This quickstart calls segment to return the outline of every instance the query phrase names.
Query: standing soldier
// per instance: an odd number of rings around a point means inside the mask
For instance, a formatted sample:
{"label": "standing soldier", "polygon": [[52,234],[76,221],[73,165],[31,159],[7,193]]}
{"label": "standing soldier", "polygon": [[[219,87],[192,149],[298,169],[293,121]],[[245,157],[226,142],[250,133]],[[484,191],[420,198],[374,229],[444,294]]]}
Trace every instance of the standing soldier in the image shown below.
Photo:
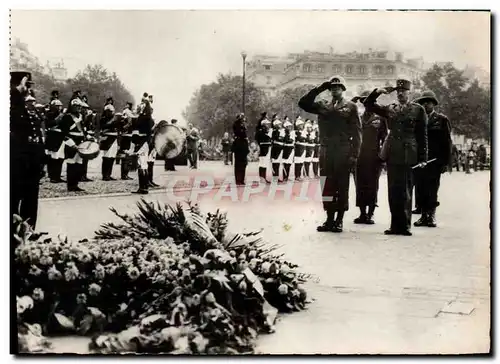
{"label": "standing soldier", "polygon": [[[323,206],[327,214],[327,218],[323,225],[317,227],[317,231],[343,232],[343,214],[349,209],[349,192],[350,172],[355,165],[360,151],[361,137],[361,125],[356,105],[343,97],[343,93],[346,89],[345,80],[339,76],[334,76],[332,79],[313,89],[300,99],[299,105],[304,111],[318,115],[318,121],[321,147],[320,152],[320,166],[322,186]],[[314,101],[318,95],[327,90],[331,91],[332,102],[327,104]]]}
{"label": "standing soldier", "polygon": [[160,186],[153,181],[154,175],[154,165],[156,158],[157,152],[154,144],[155,128],[154,119],[152,118],[153,110],[152,103],[153,105],[153,95],[148,95],[148,99],[150,107],[151,117],[153,122],[152,125],[151,136],[149,142],[148,166],[148,183],[149,187],[158,187]]}
{"label": "standing soldier", "polygon": [[438,193],[440,182],[441,174],[447,171],[451,159],[452,153],[451,127],[448,118],[444,115],[435,111],[435,107],[439,104],[433,91],[426,91],[415,101],[424,107],[428,120],[427,132],[428,142],[428,156],[429,160],[436,158],[435,161],[421,168],[420,191],[420,206],[422,210],[422,217],[413,224],[417,227],[423,226],[432,227],[436,227],[435,211],[438,205]]}
{"label": "standing soldier", "polygon": [[293,129],[293,124],[289,121],[288,117],[285,117],[285,121],[283,125],[285,130],[285,134],[283,142],[284,143],[283,148],[283,180],[288,182],[290,173],[290,169],[293,162],[294,152],[295,137],[295,133]]}
{"label": "standing soldier", "polygon": [[263,113],[257,127],[255,138],[258,144],[259,148],[259,175],[261,182],[270,183],[267,179],[267,168],[270,164],[271,156],[271,151],[272,131],[270,127],[271,122],[267,118],[267,113]]}
{"label": "standing soldier", "polygon": [[308,119],[306,119],[305,128],[307,133],[306,136],[306,147],[305,145],[306,152],[304,162],[304,173],[305,177],[309,178],[310,176],[310,172],[311,166],[314,150],[314,136],[312,128],[312,122]]}
{"label": "standing soldier", "polygon": [[117,129],[118,125],[115,115],[115,110],[112,97],[111,97],[106,100],[106,102],[100,121],[100,148],[103,153],[102,164],[102,173],[103,181],[111,181],[115,180],[112,176],[112,171],[114,163],[118,150],[118,141],[117,143],[118,133]]}
{"label": "standing soldier", "polygon": [[235,123],[233,124],[234,142],[233,140],[232,150],[234,154],[234,167],[235,181],[237,185],[245,185],[245,177],[246,169],[248,162],[249,145],[247,135],[247,129],[245,117],[243,113],[240,113],[237,117]]}
{"label": "standing soldier", "polygon": [[[390,133],[386,141],[387,153],[386,159],[387,167],[389,202],[391,214],[391,228],[385,231],[385,235],[397,235],[412,236],[411,229],[413,182],[413,172],[412,167],[418,164],[427,162],[427,116],[424,109],[421,105],[409,101],[409,94],[411,87],[411,81],[399,79],[395,88],[391,87],[376,89],[367,97],[364,104],[367,112],[372,112],[387,119]],[[376,103],[376,99],[383,93],[388,94],[397,90],[398,103],[394,103],[387,106],[381,106]]]}
{"label": "standing soldier", "polygon": [[132,193],[143,194],[148,194],[149,180],[148,176],[149,142],[151,138],[151,134],[154,124],[152,117],[152,109],[146,92],[143,96],[142,101],[138,108],[139,113],[136,124],[134,128],[132,139],[134,150],[138,160],[138,174],[139,186],[138,190]]}
{"label": "standing soldier", "polygon": [[79,187],[78,184],[81,179],[82,171],[82,164],[83,160],[79,154],[77,149],[78,145],[88,138],[86,133],[82,124],[82,119],[81,110],[83,106],[83,102],[78,98],[74,98],[71,102],[67,113],[64,114],[59,124],[64,139],[65,149],[65,155],[67,167],[67,186],[68,192],[79,192],[84,190]]}
{"label": "standing soldier", "polygon": [[192,169],[197,169],[198,160],[199,144],[200,136],[199,138],[199,133],[197,128],[192,127],[188,132],[187,139],[186,137],[187,146],[187,150],[188,160],[191,166],[189,167]]}
{"label": "standing soldier", "polygon": [[[85,132],[90,138],[94,139],[94,129],[95,131],[94,123],[94,119],[95,115],[90,108],[88,104],[88,99],[86,95],[83,95],[81,100],[83,105],[82,108],[82,124]],[[81,182],[90,182],[93,180],[87,177],[88,169],[88,161],[86,158],[82,163],[82,169]]]}
{"label": "standing soldier", "polygon": [[[382,162],[379,156],[382,145],[387,135],[387,124],[386,120],[371,112],[366,111],[361,114],[362,128],[363,128],[361,149],[355,172],[356,196],[356,204],[360,210],[360,216],[353,221],[357,224],[374,224],[373,216],[377,203],[377,198],[379,187],[379,180],[382,166]],[[364,102],[371,91],[363,91],[360,96],[353,98],[352,102]]]}
{"label": "standing soldier", "polygon": [[312,163],[314,178],[319,178],[319,158],[320,148],[319,129],[317,121],[313,121],[312,125],[313,137],[314,135],[313,142],[314,146],[313,147]]}
{"label": "standing soldier", "polygon": [[47,165],[48,176],[51,183],[63,183],[67,182],[61,178],[62,169],[64,160],[64,148],[63,137],[60,129],[58,126],[58,122],[62,119],[63,113],[63,105],[59,98],[59,92],[55,89],[51,94],[51,99],[49,103],[49,109],[47,113],[46,134],[46,152],[48,156]]}
{"label": "standing soldier", "polygon": [[231,141],[229,137],[229,133],[227,132],[225,132],[221,141],[222,150],[224,157],[224,163],[225,165],[229,165],[229,157],[231,146]]}
{"label": "standing soldier", "polygon": [[132,178],[128,175],[130,167],[130,156],[133,151],[131,150],[132,142],[133,121],[136,117],[132,110],[133,106],[132,102],[127,102],[125,109],[122,112],[122,121],[120,125],[120,137],[119,154],[122,160],[121,163],[121,180],[132,180]]}
{"label": "standing soldier", "polygon": [[294,173],[296,181],[302,181],[302,171],[304,163],[306,152],[307,131],[304,127],[304,122],[299,116],[295,122],[295,153],[294,158],[295,168]]}
{"label": "standing soldier", "polygon": [[43,165],[45,156],[42,138],[42,132],[39,120],[27,111],[25,98],[33,83],[31,73],[27,72],[10,72],[10,204],[11,214],[18,214],[34,228],[36,227],[38,207],[39,184],[43,169]]}
{"label": "standing soldier", "polygon": [[272,126],[273,126],[272,137],[271,155],[272,169],[273,179],[279,183],[283,181],[280,178],[280,165],[282,158],[282,154],[283,150],[285,133],[282,125],[282,121],[278,119],[276,113],[273,117]]}

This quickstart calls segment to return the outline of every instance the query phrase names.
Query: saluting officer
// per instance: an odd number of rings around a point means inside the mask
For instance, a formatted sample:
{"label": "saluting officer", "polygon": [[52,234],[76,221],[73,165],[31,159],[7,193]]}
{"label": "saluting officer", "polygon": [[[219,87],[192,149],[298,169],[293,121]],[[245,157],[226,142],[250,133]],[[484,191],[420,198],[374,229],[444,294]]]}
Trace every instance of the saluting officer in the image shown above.
{"label": "saluting officer", "polygon": [[34,228],[36,227],[38,207],[39,184],[44,165],[45,154],[43,145],[41,125],[39,119],[27,111],[25,97],[29,95],[28,91],[33,84],[31,72],[10,72],[10,79],[10,196],[10,204],[11,214],[18,214]]}
{"label": "saluting officer", "polygon": [[282,181],[280,178],[280,164],[281,164],[285,133],[284,129],[282,126],[282,121],[278,119],[278,115],[274,114],[272,123],[273,129],[272,134],[271,157],[272,167],[273,181],[281,183]]}
{"label": "saluting officer", "polygon": [[283,125],[285,131],[285,135],[283,141],[283,155],[282,159],[283,165],[283,180],[288,181],[289,179],[290,169],[293,162],[295,141],[295,134],[293,130],[293,125],[287,117],[285,117],[285,121]]}
{"label": "saluting officer", "polygon": [[295,122],[295,151],[294,160],[295,168],[294,172],[296,181],[302,181],[302,171],[305,157],[306,153],[307,131],[304,127],[304,121],[298,116]]}
{"label": "saluting officer", "polygon": [[[378,115],[365,110],[361,115],[362,126],[363,130],[361,149],[355,172],[356,196],[356,204],[360,210],[360,216],[353,221],[357,224],[374,224],[373,216],[376,207],[379,187],[379,182],[382,166],[382,162],[379,156],[382,145],[387,135],[388,130],[386,120]],[[371,92],[367,90],[362,92],[360,96],[353,98],[353,102],[359,101],[363,103]]]}
{"label": "saluting officer", "polygon": [[449,119],[444,115],[435,111],[438,101],[433,91],[426,91],[415,101],[423,106],[427,114],[428,120],[427,130],[428,146],[428,156],[429,160],[436,158],[437,159],[419,170],[420,177],[418,181],[419,185],[416,186],[419,190],[420,201],[419,206],[422,210],[421,218],[413,224],[417,227],[422,226],[433,227],[437,227],[435,216],[435,212],[438,205],[438,193],[440,182],[441,174],[447,171],[451,160],[452,152],[451,127]]}
{"label": "saluting officer", "polygon": [[[323,225],[317,227],[317,231],[343,232],[343,214],[349,209],[349,193],[350,171],[355,165],[360,151],[361,139],[361,125],[356,104],[343,98],[343,93],[346,89],[346,84],[343,78],[335,75],[332,79],[313,89],[299,100],[299,105],[304,111],[318,115],[318,122],[320,137],[320,169],[322,186],[323,206],[327,214],[327,218]],[[327,104],[315,101],[316,97],[327,89],[331,92],[332,102]]]}
{"label": "saluting officer", "polygon": [[102,173],[103,181],[110,181],[115,180],[112,176],[113,165],[118,152],[118,132],[117,130],[118,126],[117,119],[115,116],[115,111],[113,98],[109,97],[106,102],[100,121],[100,148],[103,153],[102,164]]}
{"label": "saluting officer", "polygon": [[258,122],[256,134],[255,139],[258,144],[259,148],[259,175],[261,182],[270,183],[267,179],[267,168],[270,164],[271,158],[271,151],[272,131],[270,127],[271,122],[267,118],[267,113],[263,112],[261,116],[261,120]]}
{"label": "saluting officer", "polygon": [[[387,119],[390,132],[383,148],[382,154],[386,153],[387,172],[388,182],[389,202],[391,213],[391,227],[384,232],[388,235],[401,235],[408,236],[412,235],[411,230],[413,179],[413,172],[412,167],[418,164],[427,162],[427,116],[422,106],[409,100],[409,94],[411,87],[411,82],[403,79],[398,79],[396,87],[376,89],[364,101],[365,109]],[[397,91],[398,102],[385,106],[378,105],[375,100],[382,94],[389,94],[395,90]]]}

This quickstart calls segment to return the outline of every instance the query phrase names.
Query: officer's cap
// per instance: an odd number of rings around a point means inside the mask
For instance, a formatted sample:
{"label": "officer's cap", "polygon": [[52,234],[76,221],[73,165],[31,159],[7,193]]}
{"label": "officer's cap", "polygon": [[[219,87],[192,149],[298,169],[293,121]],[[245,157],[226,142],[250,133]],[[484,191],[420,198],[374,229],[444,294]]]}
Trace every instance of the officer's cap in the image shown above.
{"label": "officer's cap", "polygon": [[434,92],[430,90],[426,90],[428,91],[424,91],[418,98],[413,101],[420,104],[421,104],[426,101],[430,100],[431,101],[436,105],[438,105],[439,104],[436,96]]}
{"label": "officer's cap", "polygon": [[411,88],[411,81],[404,79],[398,79],[396,83],[396,91],[397,89],[410,90]]}
{"label": "officer's cap", "polygon": [[304,122],[301,118],[300,116],[296,119],[295,124],[296,126],[303,125],[304,123]]}
{"label": "officer's cap", "polygon": [[346,91],[346,83],[343,77],[338,75],[334,76],[330,79],[330,86],[339,85],[341,86],[344,91]]}
{"label": "officer's cap", "polygon": [[27,77],[26,85],[35,83],[32,80],[32,76],[30,72],[22,71],[13,71],[15,72],[10,72],[10,84],[13,85],[19,85],[23,78]]}

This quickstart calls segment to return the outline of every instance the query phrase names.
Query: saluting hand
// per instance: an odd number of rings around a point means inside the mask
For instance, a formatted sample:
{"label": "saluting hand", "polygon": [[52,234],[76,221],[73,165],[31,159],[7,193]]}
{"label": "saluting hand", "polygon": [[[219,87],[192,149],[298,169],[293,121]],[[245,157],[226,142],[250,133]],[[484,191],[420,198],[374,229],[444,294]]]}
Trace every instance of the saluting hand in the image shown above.
{"label": "saluting hand", "polygon": [[331,84],[330,81],[325,81],[327,82],[322,83],[319,87],[318,89],[322,90],[326,90],[330,88]]}

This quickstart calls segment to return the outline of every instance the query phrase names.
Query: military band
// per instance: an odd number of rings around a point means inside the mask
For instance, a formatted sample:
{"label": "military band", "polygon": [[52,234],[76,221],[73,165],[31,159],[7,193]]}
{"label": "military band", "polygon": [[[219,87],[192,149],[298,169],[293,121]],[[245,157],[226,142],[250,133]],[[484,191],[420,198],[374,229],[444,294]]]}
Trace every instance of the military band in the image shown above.
{"label": "military band", "polygon": [[113,100],[110,96],[106,101],[100,120],[100,148],[103,154],[102,161],[102,177],[103,181],[111,181],[115,179],[112,176],[112,172],[116,157],[118,153],[118,124],[117,122],[119,119],[115,117],[115,109]]}

